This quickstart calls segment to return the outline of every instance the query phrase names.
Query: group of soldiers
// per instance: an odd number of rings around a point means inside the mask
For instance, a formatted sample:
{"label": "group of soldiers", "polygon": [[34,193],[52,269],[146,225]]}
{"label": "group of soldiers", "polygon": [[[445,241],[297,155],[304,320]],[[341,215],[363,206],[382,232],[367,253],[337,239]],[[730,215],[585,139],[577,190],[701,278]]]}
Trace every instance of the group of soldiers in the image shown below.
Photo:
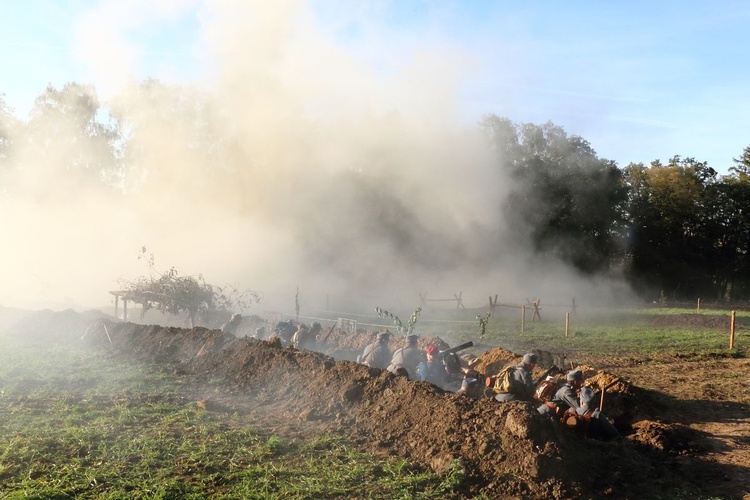
{"label": "group of soldiers", "polygon": [[[314,321],[310,327],[303,323],[299,323],[295,326],[294,322],[290,320],[286,322],[281,322],[276,325],[273,334],[281,339],[282,345],[292,345],[296,348],[301,349],[315,350],[317,346],[317,339],[318,335],[322,330],[322,324]],[[234,313],[228,322],[221,327],[222,332],[230,335],[237,336],[243,319],[240,313]],[[265,327],[257,327],[252,337],[258,339],[264,339],[267,333]]]}
{"label": "group of soldiers", "polygon": [[561,384],[557,383],[555,378],[549,376],[550,370],[537,379],[532,379],[531,374],[539,359],[535,353],[526,353],[520,363],[511,369],[508,375],[509,380],[508,389],[495,395],[496,400],[501,401],[522,400],[543,403],[536,408],[539,413],[563,424],[581,433],[586,437],[595,439],[610,440],[618,437],[619,433],[612,423],[596,406],[596,392],[590,387],[584,386],[584,375],[580,369],[572,369],[565,376],[565,381]]}
{"label": "group of soldiers", "polygon": [[[417,380],[431,383],[445,390],[457,392],[476,399],[492,396],[497,402],[520,401],[539,403],[537,411],[553,420],[577,431],[588,438],[608,440],[618,437],[619,433],[610,421],[596,406],[597,395],[593,389],[584,385],[584,377],[581,370],[573,369],[566,374],[564,381],[550,375],[555,366],[536,379],[531,376],[539,360],[536,353],[526,353],[518,364],[507,367],[496,376],[486,377],[463,363],[455,351],[468,346],[472,343],[441,351],[436,344],[429,345],[425,351],[418,346],[419,336],[411,334],[406,337],[404,347],[390,351],[391,333],[386,330],[376,334],[373,342],[367,345],[357,361],[369,366],[406,376],[411,380]],[[315,350],[318,335],[322,329],[321,323],[314,322],[310,328],[303,323],[295,325],[291,320],[277,324],[274,334],[280,338],[283,345],[291,345],[299,349]],[[237,313],[221,328],[225,333],[236,335],[242,317]],[[264,338],[266,332],[260,327],[253,336],[260,339]]]}
{"label": "group of soldiers", "polygon": [[364,364],[389,371],[395,374],[408,376],[412,380],[417,380],[429,382],[449,391],[453,386],[462,384],[461,380],[466,378],[466,373],[455,353],[440,351],[437,345],[429,345],[425,351],[418,347],[418,335],[407,335],[404,347],[391,352],[389,345],[391,334],[387,332],[382,332],[377,334],[373,343],[366,346],[363,353],[357,360]]}
{"label": "group of soldiers", "polygon": [[[610,421],[596,406],[596,393],[592,388],[585,386],[583,372],[579,369],[573,369],[566,374],[564,383],[551,375],[554,367],[535,379],[531,375],[539,360],[536,353],[526,353],[519,363],[504,370],[496,377],[485,377],[473,369],[462,366],[456,353],[440,350],[433,344],[423,350],[418,347],[418,335],[407,335],[405,346],[392,352],[389,347],[390,332],[377,333],[374,342],[366,346],[358,361],[370,366],[407,376],[411,379],[429,382],[446,390],[453,390],[473,398],[493,397],[497,402],[520,401],[540,403],[537,409],[539,413],[576,431],[588,438],[606,440],[617,438],[620,434]],[[456,389],[457,382],[461,386]]]}

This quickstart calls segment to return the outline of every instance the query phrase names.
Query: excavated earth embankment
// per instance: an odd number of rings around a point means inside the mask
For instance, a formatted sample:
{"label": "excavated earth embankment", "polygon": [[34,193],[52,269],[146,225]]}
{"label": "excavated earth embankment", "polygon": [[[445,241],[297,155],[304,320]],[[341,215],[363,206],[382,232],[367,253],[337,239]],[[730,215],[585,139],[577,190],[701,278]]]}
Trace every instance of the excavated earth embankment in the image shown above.
{"label": "excavated earth embankment", "polygon": [[[589,386],[606,394],[608,414],[626,437],[610,442],[587,440],[565,430],[539,414],[533,404],[522,402],[499,403],[489,398],[477,400],[349,361],[337,361],[322,353],[283,347],[278,339],[260,340],[246,337],[238,339],[216,330],[202,328],[184,329],[72,316],[67,312],[56,317],[72,331],[87,333],[80,338],[90,346],[143,362],[164,364],[203,380],[225,379],[252,404],[256,415],[265,414],[267,418],[295,420],[346,436],[365,450],[382,455],[399,456],[443,474],[460,468],[467,474],[462,486],[467,496],[482,494],[492,498],[658,498],[675,490],[699,493],[705,477],[685,465],[685,453],[698,453],[694,431],[684,426],[655,422],[648,394],[614,375],[582,365]],[[497,373],[505,364],[518,362],[518,355],[497,347],[474,360],[471,367],[485,374]],[[27,331],[40,331],[48,316],[27,320]]]}

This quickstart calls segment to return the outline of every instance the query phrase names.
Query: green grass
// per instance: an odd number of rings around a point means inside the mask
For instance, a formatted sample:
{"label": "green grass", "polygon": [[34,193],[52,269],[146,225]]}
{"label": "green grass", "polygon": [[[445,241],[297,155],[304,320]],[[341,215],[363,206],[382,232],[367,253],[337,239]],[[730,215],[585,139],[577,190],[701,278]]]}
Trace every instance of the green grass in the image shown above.
{"label": "green grass", "polygon": [[[640,309],[629,311],[619,311],[615,314],[588,318],[571,316],[566,338],[564,313],[556,318],[544,311],[544,321],[531,321],[528,317],[522,333],[520,318],[512,318],[507,314],[491,319],[486,328],[484,343],[495,344],[520,352],[524,350],[538,349],[573,352],[584,352],[591,355],[666,355],[689,352],[706,355],[736,356],[746,352],[750,345],[747,330],[740,327],[735,331],[735,349],[729,349],[729,328],[700,328],[669,326],[655,326],[651,323],[656,317],[692,313],[684,309]],[[479,327],[478,321],[475,329],[466,329],[457,336],[461,339],[476,338]],[[737,313],[737,318],[750,318],[748,312]],[[714,313],[729,316],[727,311],[714,311]]]}
{"label": "green grass", "polygon": [[0,335],[4,345],[0,352],[0,499],[60,499],[64,498],[145,499],[245,498],[252,499],[293,498],[442,498],[457,496],[463,480],[463,470],[458,465],[443,477],[411,466],[401,459],[383,459],[359,452],[342,438],[325,435],[311,436],[306,440],[260,433],[236,415],[201,410],[182,379],[112,359],[103,354],[76,346],[23,345]]}

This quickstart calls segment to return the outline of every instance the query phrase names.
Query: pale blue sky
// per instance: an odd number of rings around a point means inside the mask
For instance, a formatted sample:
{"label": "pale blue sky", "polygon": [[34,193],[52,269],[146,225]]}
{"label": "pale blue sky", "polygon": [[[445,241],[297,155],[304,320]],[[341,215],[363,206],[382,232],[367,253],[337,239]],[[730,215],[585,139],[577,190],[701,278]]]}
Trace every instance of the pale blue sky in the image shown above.
{"label": "pale blue sky", "polygon": [[[747,53],[750,47],[750,1],[583,2],[533,1],[369,1],[322,0],[311,4],[317,32],[386,74],[409,50],[451,54],[445,60],[462,62],[455,69],[455,106],[468,124],[491,112],[518,122],[544,123],[549,120],[588,140],[601,157],[614,160],[622,167],[631,162],[665,161],[673,155],[692,156],[723,173],[750,143],[750,64]],[[108,43],[107,33],[114,32],[127,48],[121,70],[139,79],[152,77],[168,81],[189,83],[209,78],[211,60],[202,43],[201,22],[213,2],[205,0],[131,1],[59,0],[0,0],[0,92],[21,117],[49,82],[58,87],[69,81],[94,83],[106,99],[106,80],[92,62],[91,48]],[[109,64],[118,65],[118,58],[108,58]]]}

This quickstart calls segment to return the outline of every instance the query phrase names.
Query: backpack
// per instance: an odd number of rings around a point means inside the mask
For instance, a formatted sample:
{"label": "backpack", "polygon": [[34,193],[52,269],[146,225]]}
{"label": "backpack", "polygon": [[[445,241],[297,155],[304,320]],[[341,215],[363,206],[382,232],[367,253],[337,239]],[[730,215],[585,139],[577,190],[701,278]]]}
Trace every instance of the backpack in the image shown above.
{"label": "backpack", "polygon": [[545,379],[540,382],[537,386],[534,395],[535,399],[544,402],[550,401],[557,391],[558,389],[558,384],[556,380]]}
{"label": "backpack", "polygon": [[493,377],[489,377],[487,381],[487,385],[492,387],[493,392],[497,394],[502,393],[509,393],[511,388],[512,382],[511,373],[515,366],[515,365],[510,364]]}
{"label": "backpack", "polygon": [[584,432],[587,428],[594,410],[588,410],[582,415],[577,413],[575,409],[569,408],[563,415],[561,421],[568,428],[580,432]]}

